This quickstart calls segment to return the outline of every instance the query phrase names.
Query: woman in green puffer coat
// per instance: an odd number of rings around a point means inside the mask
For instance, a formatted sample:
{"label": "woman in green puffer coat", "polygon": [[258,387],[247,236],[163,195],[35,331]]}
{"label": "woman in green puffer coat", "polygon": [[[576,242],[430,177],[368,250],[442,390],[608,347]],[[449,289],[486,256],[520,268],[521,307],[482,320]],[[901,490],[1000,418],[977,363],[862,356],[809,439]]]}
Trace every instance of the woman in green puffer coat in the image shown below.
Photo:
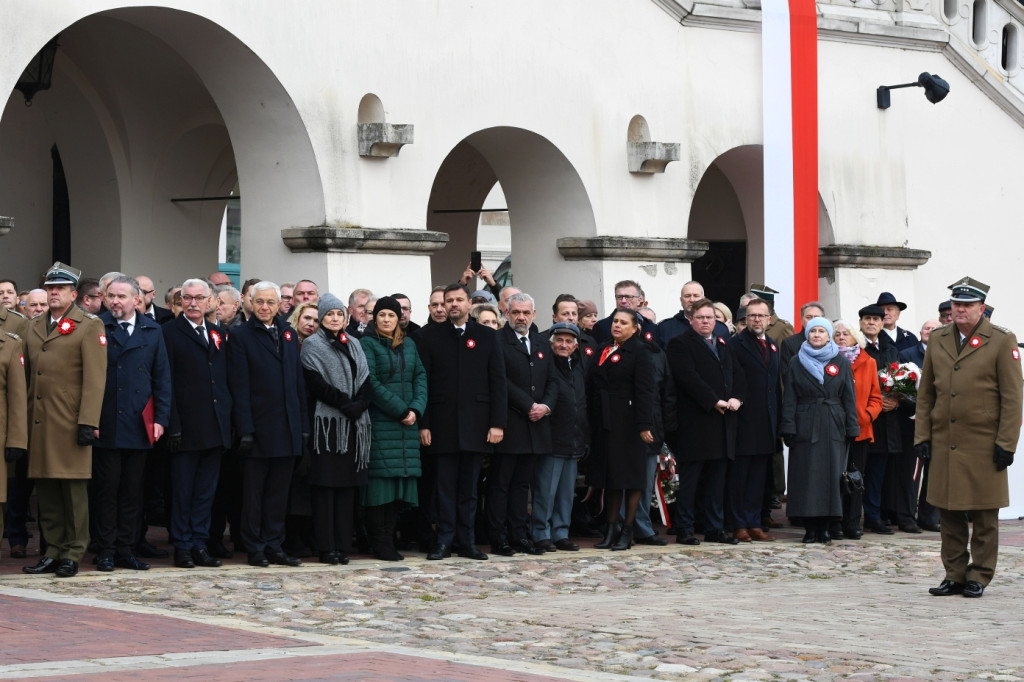
{"label": "woman in green puffer coat", "polygon": [[372,324],[365,331],[360,341],[365,354],[374,395],[370,410],[371,440],[369,463],[369,481],[364,494],[365,519],[374,554],[379,559],[393,561],[404,559],[394,546],[395,526],[399,513],[404,507],[418,505],[417,480],[421,474],[419,433],[417,423],[426,407],[427,395],[426,375],[414,342],[404,335],[399,324],[401,309],[398,299],[388,296],[378,300],[374,308]]}

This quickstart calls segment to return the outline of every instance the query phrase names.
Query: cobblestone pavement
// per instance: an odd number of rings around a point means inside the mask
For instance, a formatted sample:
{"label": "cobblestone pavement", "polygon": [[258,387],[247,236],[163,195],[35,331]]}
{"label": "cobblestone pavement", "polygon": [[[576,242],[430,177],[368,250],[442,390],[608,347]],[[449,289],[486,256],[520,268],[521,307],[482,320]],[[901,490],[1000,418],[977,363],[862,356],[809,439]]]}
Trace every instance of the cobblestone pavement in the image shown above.
{"label": "cobblestone pavement", "polygon": [[[838,541],[830,547],[801,544],[793,531],[774,543],[633,548],[624,553],[595,550],[475,561],[458,559],[430,563],[414,552],[404,563],[357,561],[339,568],[310,562],[299,568],[154,569],[148,572],[85,573],[71,581],[9,574],[0,578],[0,601],[10,633],[0,628],[0,677],[128,671],[169,665],[174,651],[174,666],[193,665],[192,675],[247,679],[394,676],[403,679],[474,679],[456,664],[488,667],[487,679],[606,679],[615,675],[653,679],[857,679],[866,680],[961,679],[1024,680],[1024,523],[1004,523],[998,575],[981,600],[930,597],[926,590],[942,580],[937,534],[884,536],[866,535],[862,541]],[[169,629],[165,645],[88,654],[69,650],[63,667],[46,658],[47,632],[35,636],[36,661],[3,653],[15,632],[11,612],[48,610],[47,604],[24,603],[18,610],[3,599],[41,599],[88,610],[91,621],[120,620],[106,640],[132,639],[128,613],[174,616],[173,622],[218,627],[291,642],[253,640],[239,644],[215,638],[221,648],[243,652],[234,658],[211,658],[210,646],[172,645],[177,638]],[[329,656],[372,652],[395,664],[388,668],[328,665]],[[230,665],[249,665],[262,655],[261,676]],[[444,663],[422,669],[417,659]],[[320,668],[300,667],[298,662],[315,660]]]}

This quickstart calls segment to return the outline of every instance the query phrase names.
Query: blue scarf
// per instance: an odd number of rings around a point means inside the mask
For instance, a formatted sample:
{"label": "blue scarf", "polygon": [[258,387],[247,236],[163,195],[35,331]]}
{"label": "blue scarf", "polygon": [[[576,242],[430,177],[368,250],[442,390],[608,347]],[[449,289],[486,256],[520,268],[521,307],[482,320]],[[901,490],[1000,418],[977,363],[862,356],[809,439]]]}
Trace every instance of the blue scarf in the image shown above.
{"label": "blue scarf", "polygon": [[824,380],[824,369],[826,364],[841,351],[832,339],[833,331],[831,323],[824,318],[817,317],[808,322],[805,327],[805,339],[808,333],[813,327],[820,326],[828,331],[829,339],[828,343],[819,349],[814,349],[807,340],[802,343],[798,353],[798,357],[801,364],[806,370],[822,384]]}

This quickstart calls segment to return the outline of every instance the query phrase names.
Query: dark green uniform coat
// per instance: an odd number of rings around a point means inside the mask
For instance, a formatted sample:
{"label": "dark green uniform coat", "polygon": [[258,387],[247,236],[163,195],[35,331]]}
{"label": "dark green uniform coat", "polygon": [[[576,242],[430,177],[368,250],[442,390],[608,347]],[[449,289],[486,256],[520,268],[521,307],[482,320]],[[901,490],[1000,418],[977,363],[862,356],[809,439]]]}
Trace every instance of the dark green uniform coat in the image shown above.
{"label": "dark green uniform coat", "polygon": [[[0,455],[5,448],[14,448],[27,449],[27,412],[26,383],[24,369],[24,359],[22,342],[17,335],[0,331]],[[0,503],[6,502],[7,486],[7,470],[4,458],[0,456]]]}

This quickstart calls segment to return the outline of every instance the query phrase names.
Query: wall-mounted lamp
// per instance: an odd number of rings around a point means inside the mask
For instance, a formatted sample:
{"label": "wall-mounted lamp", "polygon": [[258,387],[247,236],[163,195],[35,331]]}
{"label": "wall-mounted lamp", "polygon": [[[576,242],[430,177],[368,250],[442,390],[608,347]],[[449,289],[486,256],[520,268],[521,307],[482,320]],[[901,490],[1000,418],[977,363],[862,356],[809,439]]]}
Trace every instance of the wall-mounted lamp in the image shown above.
{"label": "wall-mounted lamp", "polygon": [[923,87],[928,101],[934,104],[940,102],[948,95],[950,88],[949,84],[937,75],[925,72],[921,74],[916,82],[889,86],[879,86],[876,91],[877,101],[877,107],[884,110],[890,108],[890,90],[909,87]]}
{"label": "wall-mounted lamp", "polygon": [[59,45],[58,41],[59,35],[50,40],[32,59],[15,85],[16,89],[22,93],[25,99],[25,106],[30,108],[34,95],[42,90],[50,89],[55,57]]}

